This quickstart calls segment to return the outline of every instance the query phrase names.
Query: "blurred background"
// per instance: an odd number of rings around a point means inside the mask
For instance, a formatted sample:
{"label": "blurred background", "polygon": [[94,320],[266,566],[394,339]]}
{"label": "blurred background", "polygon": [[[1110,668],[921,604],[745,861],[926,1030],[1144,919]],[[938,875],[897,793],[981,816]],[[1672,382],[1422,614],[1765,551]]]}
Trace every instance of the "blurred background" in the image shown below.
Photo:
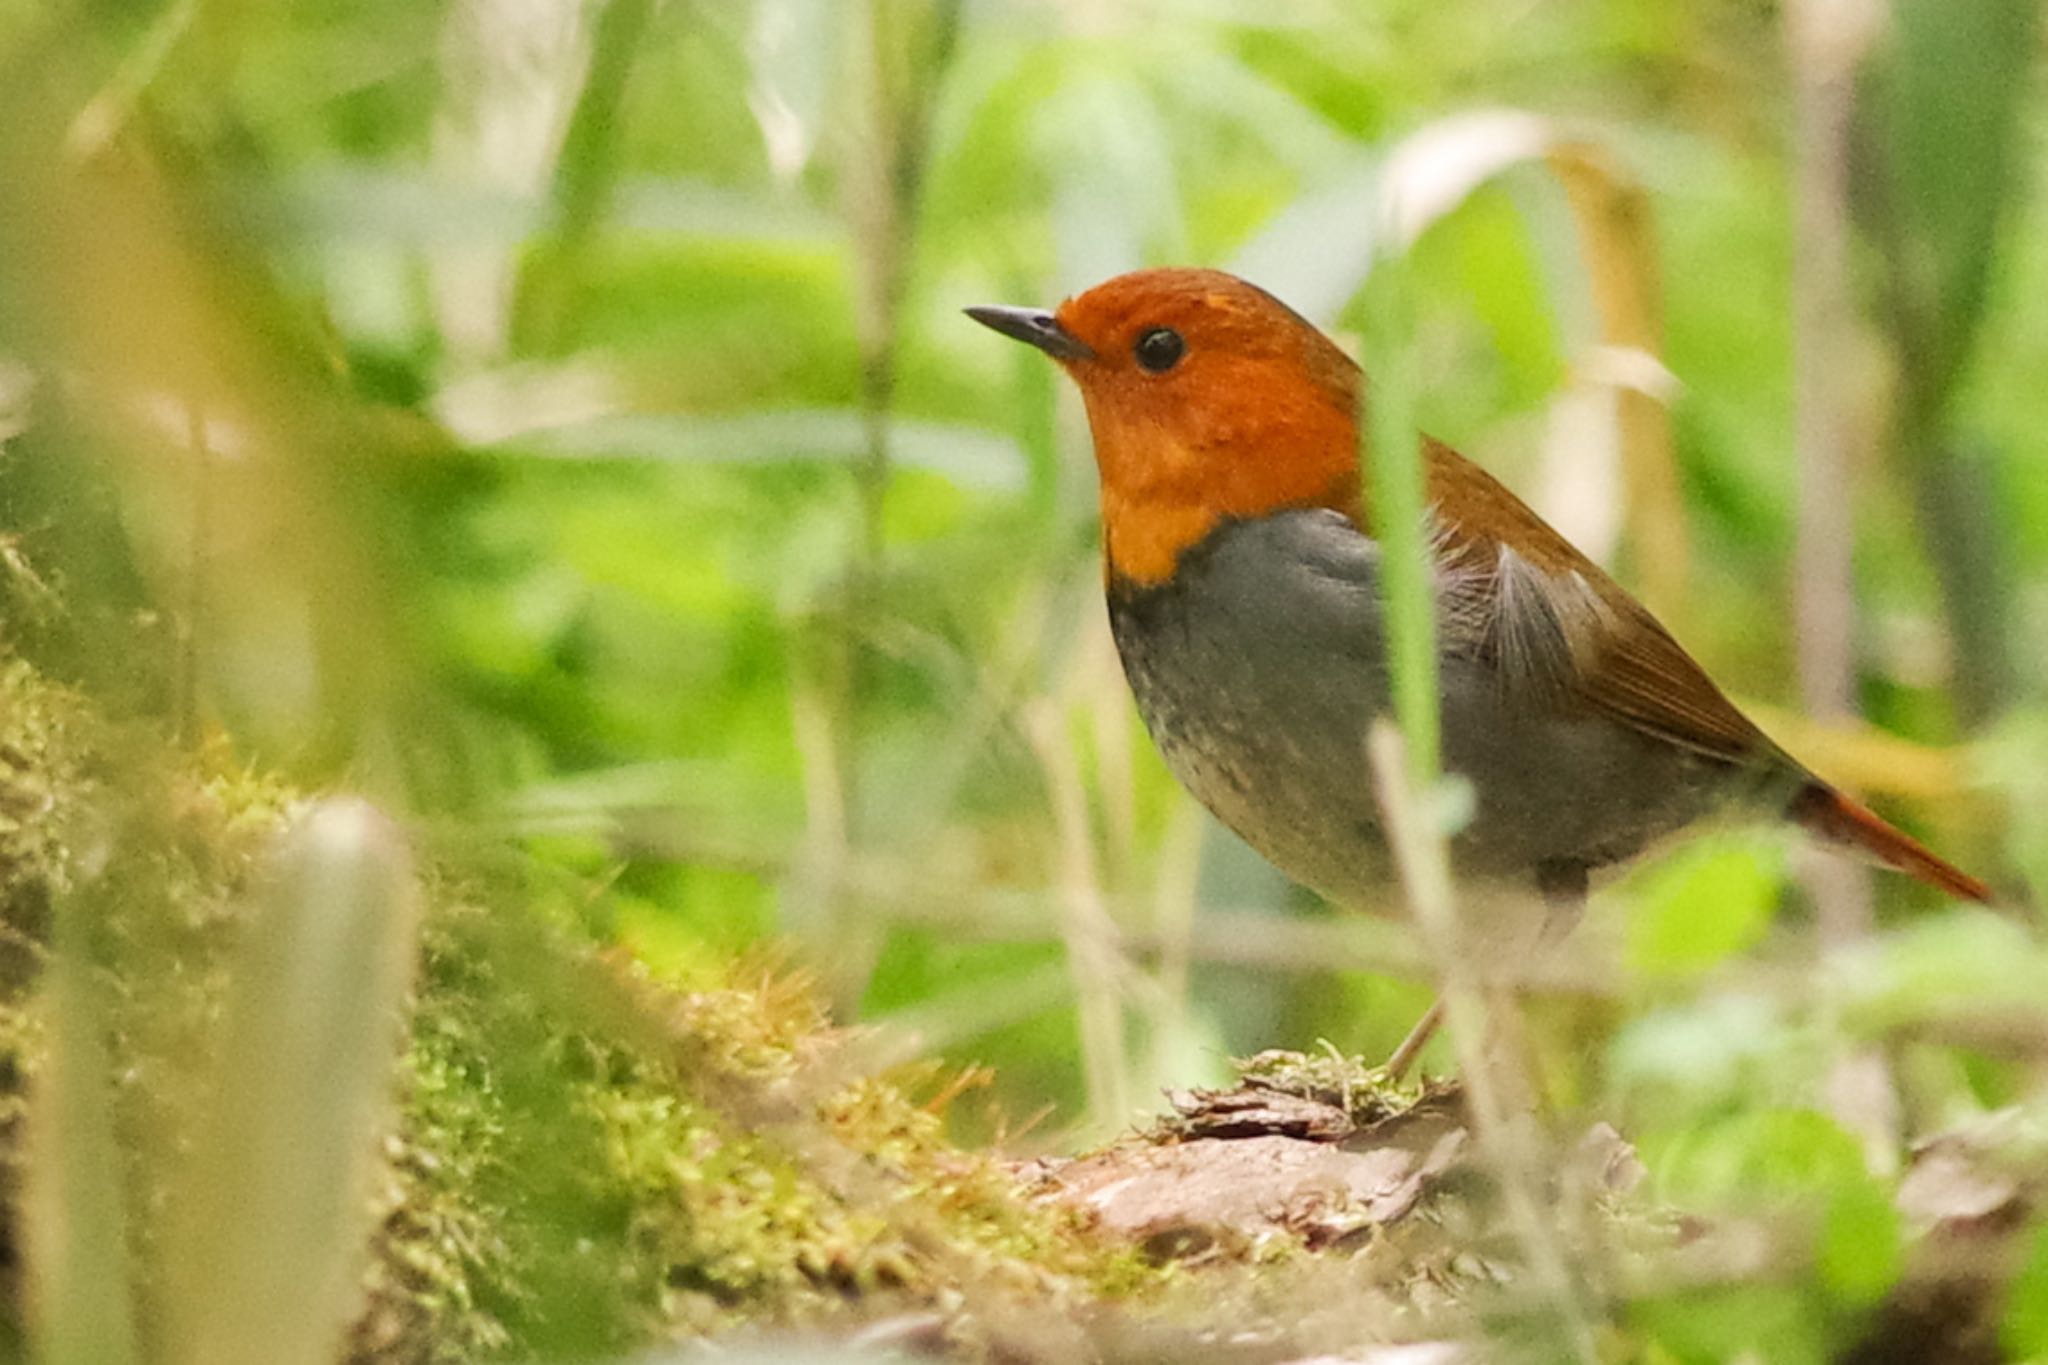
{"label": "blurred background", "polygon": [[[2037,7],[2023,3],[1700,0],[1272,0],[1256,8],[1189,0],[340,0],[312,8],[239,0],[0,0],[0,620],[11,646],[106,702],[305,785],[365,790],[425,834],[436,856],[476,859],[674,981],[723,979],[736,959],[812,969],[844,1022],[882,1025],[879,1056],[986,1064],[985,1093],[951,1108],[960,1136],[1058,1143],[1119,1130],[1170,1085],[1216,1080],[1229,1056],[1278,1045],[1383,1053],[1429,998],[1397,925],[1338,922],[1216,828],[1167,778],[1130,708],[1102,615],[1092,464],[1078,405],[1048,364],[959,316],[968,303],[1042,304],[1141,264],[1208,263],[1246,274],[1344,337],[1371,331],[1374,260],[1406,251],[1424,425],[1480,460],[1622,577],[1789,748],[1961,862],[2018,894],[2048,879],[2048,470],[2048,267]],[[2032,999],[2000,936],[1905,884],[1814,863],[1777,835],[1728,832],[1684,847],[1604,892],[1535,1020],[1553,1091],[1610,1115],[1649,1151],[1758,1097],[1808,1094],[1844,1052],[1810,990],[1819,942],[1869,939],[1850,998]],[[2034,1064],[1989,1048],[1924,1047],[1903,1062],[1909,1112],[1996,1107],[2028,1091]]]}

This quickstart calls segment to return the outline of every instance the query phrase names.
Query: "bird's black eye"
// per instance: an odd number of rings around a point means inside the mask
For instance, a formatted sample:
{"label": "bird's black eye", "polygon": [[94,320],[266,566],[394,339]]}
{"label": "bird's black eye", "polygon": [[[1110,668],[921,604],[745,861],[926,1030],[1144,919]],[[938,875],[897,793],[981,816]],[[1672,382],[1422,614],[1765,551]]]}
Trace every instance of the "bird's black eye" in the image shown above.
{"label": "bird's black eye", "polygon": [[1155,327],[1144,332],[1138,339],[1134,348],[1135,357],[1141,367],[1152,373],[1162,373],[1172,368],[1184,356],[1185,344],[1180,334],[1171,328]]}

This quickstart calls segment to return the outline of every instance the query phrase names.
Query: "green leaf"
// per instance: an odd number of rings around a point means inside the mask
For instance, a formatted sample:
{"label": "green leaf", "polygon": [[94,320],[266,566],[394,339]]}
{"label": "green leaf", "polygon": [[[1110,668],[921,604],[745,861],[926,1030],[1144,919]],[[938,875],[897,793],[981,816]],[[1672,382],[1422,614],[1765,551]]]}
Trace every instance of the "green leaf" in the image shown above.
{"label": "green leaf", "polygon": [[1357,292],[1372,269],[1380,245],[1373,218],[1380,201],[1382,157],[1361,155],[1349,166],[1324,177],[1271,218],[1259,232],[1239,249],[1226,268],[1285,299],[1306,317],[1327,325]]}
{"label": "green leaf", "polygon": [[1854,1180],[1842,1183],[1832,1191],[1822,1225],[1818,1262],[1823,1282],[1843,1301],[1859,1305],[1875,1303],[1896,1280],[1903,1264],[1902,1219],[1891,1199],[1874,1181]]}
{"label": "green leaf", "polygon": [[2016,170],[2023,102],[2030,86],[2042,8],[2035,0],[1901,0],[1892,8],[1897,31],[1882,72],[1886,182],[1869,205],[1874,239],[1889,252],[1886,276],[1894,308],[1893,323],[1910,352],[1902,374],[1913,417],[1922,421],[1943,403],[1969,356],[1984,309],[2001,216],[2025,180]]}
{"label": "green leaf", "polygon": [[1866,1178],[1859,1144],[1827,1116],[1811,1109],[1752,1111],[1694,1129],[1672,1148],[1664,1175],[1675,1191],[1705,1200],[1736,1203],[1777,1202],[1784,1196]]}
{"label": "green leaf", "polygon": [[1641,893],[1627,928],[1627,960],[1633,969],[1655,976],[1703,971],[1756,944],[1770,925],[1784,878],[1783,846],[1757,839],[1700,840],[1659,865],[1640,880]]}
{"label": "green leaf", "polygon": [[1886,1185],[1868,1174],[1859,1142],[1827,1116],[1811,1110],[1768,1110],[1741,1114],[1688,1131],[1669,1150],[1660,1173],[1674,1199],[1696,1208],[1719,1204],[1742,1213],[1779,1219],[1812,1217],[1814,1267],[1822,1287],[1833,1301],[1859,1307],[1877,1300],[1895,1280],[1902,1265],[1901,1222]]}
{"label": "green leaf", "polygon": [[1918,1021],[2036,1013],[2041,1003],[2040,984],[2048,972],[2048,960],[2019,923],[1990,912],[1954,911],[1909,927],[1835,959],[1826,980],[1826,991],[1847,1030],[1877,1036]]}
{"label": "green leaf", "polygon": [[1630,1306],[1630,1317],[1672,1358],[1687,1362],[1722,1362],[1745,1359],[1769,1360],[1774,1365],[1816,1365],[1828,1358],[1819,1319],[1811,1298],[1792,1286],[1777,1283],[1710,1287],[1700,1291],[1638,1302]]}
{"label": "green leaf", "polygon": [[2031,1360],[2048,1357],[2048,1223],[2035,1227],[2029,1238],[2026,1255],[2008,1290],[2008,1307],[2001,1331],[2001,1341],[2010,1358]]}
{"label": "green leaf", "polygon": [[1732,1104],[1753,1102],[1756,1077],[1801,1044],[1795,1024],[1777,1004],[1760,996],[1725,993],[1708,996],[1693,1004],[1653,1011],[1627,1023],[1613,1044],[1610,1063],[1616,1084],[1626,1089],[1654,1088],[1661,1099],[1657,1107],[1661,1121],[1673,1121],[1673,1106],[1681,1103],[1702,1113]]}

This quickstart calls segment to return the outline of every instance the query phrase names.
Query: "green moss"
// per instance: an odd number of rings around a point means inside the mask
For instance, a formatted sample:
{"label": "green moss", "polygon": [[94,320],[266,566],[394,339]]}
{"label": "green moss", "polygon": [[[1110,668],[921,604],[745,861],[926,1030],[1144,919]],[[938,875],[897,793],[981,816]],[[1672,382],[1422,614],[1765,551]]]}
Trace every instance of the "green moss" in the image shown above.
{"label": "green moss", "polygon": [[[1032,1308],[1149,1281],[1133,1254],[1102,1248],[1072,1214],[1031,1202],[1002,1163],[949,1145],[940,1116],[912,1098],[931,1076],[872,1077],[827,1022],[805,980],[769,964],[741,962],[707,988],[682,990],[590,939],[573,919],[443,866],[432,874],[413,1029],[400,1074],[400,1123],[388,1142],[365,1309],[352,1336],[353,1359],[433,1363],[621,1350],[743,1323],[802,1323],[899,1311],[973,1285],[981,1302]],[[53,902],[87,916],[120,1075],[117,1119],[130,1159],[131,1201],[144,1265],[176,1153],[193,1130],[245,887],[297,800],[289,788],[239,765],[224,742],[179,752],[142,726],[112,724],[19,661],[0,661],[0,920],[9,930],[9,987],[0,997],[0,1132],[12,1191],[24,1088],[40,1052],[31,988]],[[20,1296],[8,1285],[8,1310],[19,1325]]]}
{"label": "green moss", "polygon": [[[406,1168],[405,1216],[390,1225],[393,1250],[434,1273],[385,1291],[396,1315],[427,1286],[437,1299],[471,1307],[463,1349],[418,1358],[472,1358],[499,1343],[625,1346],[747,1323],[798,1323],[894,1311],[968,1282],[1005,1296],[1077,1294],[1124,1274],[1127,1254],[1102,1249],[1069,1214],[1029,1202],[999,1162],[950,1147],[939,1116],[916,1104],[901,1084],[856,1074],[802,983],[747,973],[750,985],[678,993],[559,931],[542,931],[555,975],[530,993],[468,971],[523,956],[488,915],[455,911],[440,918],[411,1058],[408,1127],[423,1149],[448,1156]],[[446,1322],[435,1325],[436,1349],[451,1336]]]}
{"label": "green moss", "polygon": [[1307,1054],[1273,1049],[1233,1063],[1242,1084],[1338,1107],[1359,1126],[1412,1109],[1425,1096],[1426,1084],[1419,1079],[1405,1082],[1393,1079],[1383,1067],[1331,1050]]}
{"label": "green moss", "polygon": [[11,913],[9,923],[40,925],[52,890],[64,881],[66,857],[54,814],[75,804],[86,784],[76,733],[84,711],[76,697],[43,683],[25,664],[0,657],[0,897]]}

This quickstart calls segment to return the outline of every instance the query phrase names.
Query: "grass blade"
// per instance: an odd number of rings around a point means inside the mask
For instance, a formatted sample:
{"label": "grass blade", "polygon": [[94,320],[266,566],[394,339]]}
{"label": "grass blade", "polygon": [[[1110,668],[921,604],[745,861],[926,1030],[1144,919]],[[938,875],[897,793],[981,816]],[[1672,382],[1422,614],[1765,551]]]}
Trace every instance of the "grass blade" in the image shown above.
{"label": "grass blade", "polygon": [[74,896],[55,916],[56,943],[41,990],[50,1034],[47,1056],[36,1080],[30,1108],[25,1216],[35,1359],[43,1365],[128,1365],[139,1358],[133,1318],[122,1165],[114,1134],[105,1016],[94,997],[92,976],[84,958],[78,899]]}
{"label": "grass blade", "polygon": [[1439,725],[1434,622],[1424,470],[1416,417],[1412,295],[1399,245],[1391,245],[1376,266],[1375,306],[1367,312],[1366,367],[1372,379],[1360,427],[1372,534],[1379,542],[1390,673],[1395,714],[1405,742],[1411,780],[1421,789],[1430,786],[1439,768]]}
{"label": "grass blade", "polygon": [[353,800],[335,800],[318,805],[287,834],[261,896],[230,990],[210,1123],[202,1133],[173,1200],[165,1263],[168,1360],[199,1365],[280,1365],[331,1360],[355,1299],[355,1281],[372,1217],[366,1186],[386,1116],[415,944],[415,897],[408,860],[398,833],[373,808]]}

